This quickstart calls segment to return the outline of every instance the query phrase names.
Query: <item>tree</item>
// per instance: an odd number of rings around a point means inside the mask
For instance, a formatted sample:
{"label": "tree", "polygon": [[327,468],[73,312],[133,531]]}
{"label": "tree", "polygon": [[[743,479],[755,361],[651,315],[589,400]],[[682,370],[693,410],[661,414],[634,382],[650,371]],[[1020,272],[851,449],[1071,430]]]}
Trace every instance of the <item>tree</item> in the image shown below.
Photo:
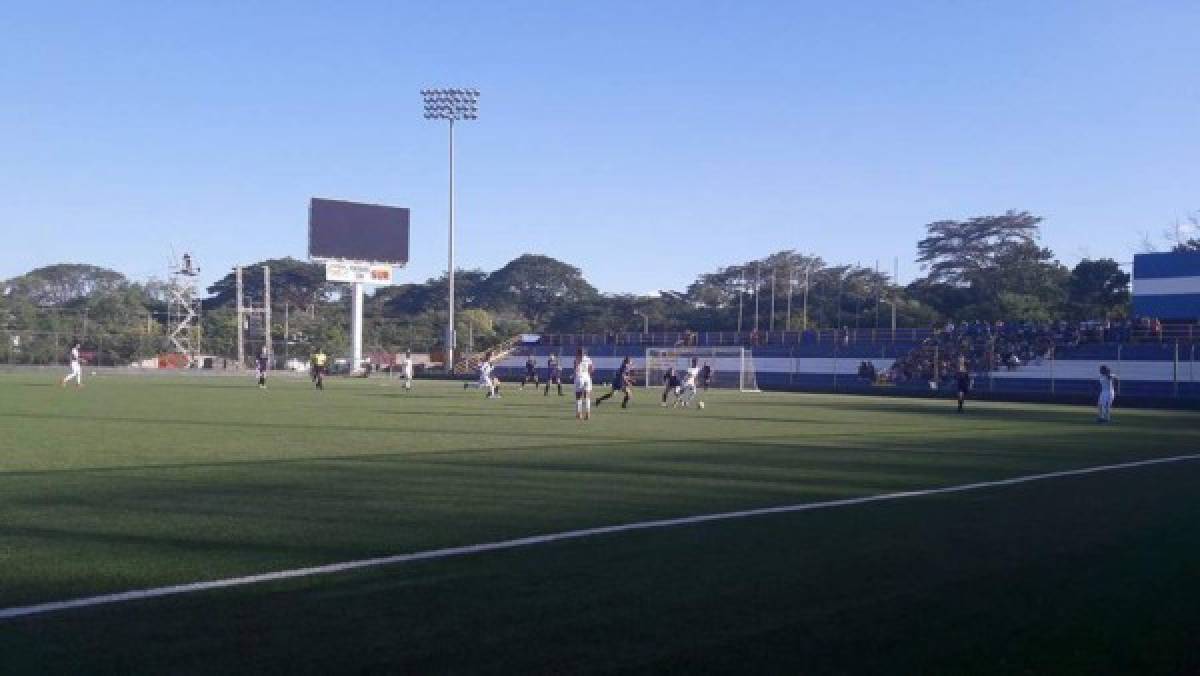
{"label": "tree", "polygon": [[1130,298],[1130,275],[1122,271],[1117,263],[1111,259],[1082,260],[1071,272],[1068,288],[1068,297],[1070,312],[1078,319],[1103,317],[1115,313],[1124,314]]}
{"label": "tree", "polygon": [[[325,271],[322,265],[286,257],[261,261],[251,265],[243,266],[243,287],[246,298],[255,299],[260,302],[263,297],[263,279],[262,266],[267,265],[271,267],[271,288],[273,304],[287,303],[311,311],[314,305],[329,300],[334,286],[325,281]],[[236,304],[236,274],[232,271],[207,288],[207,292],[212,295],[205,303],[206,307],[220,307]]]}
{"label": "tree", "polygon": [[495,309],[512,308],[538,326],[559,305],[593,300],[598,294],[595,288],[584,279],[580,269],[545,255],[524,254],[488,276],[483,293]]}
{"label": "tree", "polygon": [[1038,235],[1038,228],[1042,219],[1027,212],[1010,210],[1003,215],[978,217],[965,221],[943,220],[926,225],[927,236],[918,242],[918,261],[929,270],[928,278],[934,282],[953,284],[966,284],[971,274],[995,267],[997,257],[1014,247],[1035,245]]}
{"label": "tree", "polygon": [[94,294],[118,290],[128,285],[129,281],[123,274],[109,269],[92,265],[63,263],[38,268],[6,282],[7,295],[24,299],[37,306],[60,306]]}

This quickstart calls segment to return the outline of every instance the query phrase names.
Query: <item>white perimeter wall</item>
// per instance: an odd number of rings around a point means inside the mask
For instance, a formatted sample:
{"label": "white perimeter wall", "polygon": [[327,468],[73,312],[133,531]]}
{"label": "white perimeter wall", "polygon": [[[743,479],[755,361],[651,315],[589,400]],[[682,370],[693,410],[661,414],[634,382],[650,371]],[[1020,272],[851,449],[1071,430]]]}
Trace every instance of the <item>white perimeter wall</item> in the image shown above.
{"label": "white perimeter wall", "polygon": [[[1176,365],[1169,361],[1131,361],[1119,362],[1095,360],[1061,360],[1054,362],[1031,363],[1023,365],[1015,371],[1000,370],[993,373],[995,379],[1068,379],[1087,380],[1098,379],[1100,365],[1107,364],[1121,380],[1171,382],[1176,379]],[[894,365],[895,359],[853,359],[768,357],[753,357],[754,365],[758,373],[791,373],[856,375],[862,361],[869,361],[880,372]],[[1178,381],[1183,382],[1200,382],[1200,364],[1182,360],[1178,365]],[[739,358],[719,357],[700,360],[711,364],[716,371],[726,372],[740,370]],[[598,370],[615,370],[621,363],[622,357],[603,356],[591,358]],[[506,357],[497,365],[502,368],[524,369],[526,356]],[[644,370],[645,359],[640,356],[632,359],[635,369]],[[573,358],[567,357],[559,362],[564,370],[571,370]],[[538,369],[546,368],[546,357],[534,357]]]}

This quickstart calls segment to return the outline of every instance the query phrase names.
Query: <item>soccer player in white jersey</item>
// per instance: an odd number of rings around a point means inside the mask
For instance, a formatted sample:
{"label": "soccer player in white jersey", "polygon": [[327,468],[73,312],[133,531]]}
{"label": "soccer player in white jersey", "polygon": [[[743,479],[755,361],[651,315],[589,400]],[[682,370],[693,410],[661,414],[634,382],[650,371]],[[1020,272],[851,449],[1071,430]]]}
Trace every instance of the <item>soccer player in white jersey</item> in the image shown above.
{"label": "soccer player in white jersey", "polygon": [[63,388],[70,380],[74,379],[77,388],[82,387],[82,368],[80,352],[81,345],[79,342],[75,342],[69,353],[69,362],[70,372],[60,381]]}
{"label": "soccer player in white jersey", "polygon": [[697,395],[697,384],[700,370],[698,366],[698,359],[693,357],[686,371],[682,388],[682,393],[676,402],[686,408],[692,404],[696,399]]}
{"label": "soccer player in white jersey", "polygon": [[411,356],[411,352],[406,351],[404,358],[401,365],[401,373],[404,380],[404,390],[412,390],[414,370],[414,364]]}
{"label": "soccer player in white jersey", "polygon": [[496,380],[492,377],[493,367],[491,363],[492,352],[487,352],[479,366],[479,387],[483,388],[487,393],[487,398],[498,398],[498,394],[496,390]]}
{"label": "soccer player in white jersey", "polygon": [[593,365],[591,359],[586,354],[583,348],[578,348],[574,364],[574,375],[576,402],[576,420],[586,421],[590,419]]}
{"label": "soccer player in white jersey", "polygon": [[1098,423],[1108,423],[1111,419],[1111,408],[1115,400],[1118,386],[1118,378],[1111,371],[1107,365],[1101,365],[1099,382],[1100,386],[1100,393],[1098,403]]}

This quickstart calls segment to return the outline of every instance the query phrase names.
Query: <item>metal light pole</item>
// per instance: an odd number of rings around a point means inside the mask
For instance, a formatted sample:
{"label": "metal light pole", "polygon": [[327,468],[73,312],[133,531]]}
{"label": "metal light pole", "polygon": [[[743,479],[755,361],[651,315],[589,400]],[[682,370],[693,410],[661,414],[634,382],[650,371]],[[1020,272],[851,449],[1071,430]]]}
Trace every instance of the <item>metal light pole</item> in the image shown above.
{"label": "metal light pole", "polygon": [[648,334],[648,317],[643,313],[639,310],[634,310],[633,314],[636,316],[641,316],[643,320],[643,334]]}
{"label": "metal light pole", "polygon": [[792,309],[792,300],[794,281],[794,268],[789,261],[788,276],[788,288],[787,303],[785,319],[785,332],[789,332]]}
{"label": "metal light pole", "polygon": [[756,281],[754,293],[755,306],[754,307],[754,331],[757,331],[759,327],[759,293],[761,286],[761,264],[756,264]]}
{"label": "metal light pole", "polygon": [[454,352],[456,344],[455,325],[455,264],[454,260],[455,242],[454,160],[454,125],[456,121],[478,119],[478,106],[479,90],[471,88],[457,88],[453,89],[422,89],[421,93],[424,101],[424,118],[432,120],[445,120],[449,122],[449,222],[448,245],[448,318],[446,332],[446,356],[445,361],[447,372],[452,371],[454,364]]}
{"label": "metal light pole", "polygon": [[738,310],[737,331],[739,335],[742,332],[743,324],[743,309],[744,289],[745,283],[744,272],[740,280],[739,278],[738,293]]}
{"label": "metal light pole", "polygon": [[802,330],[807,332],[808,318],[808,305],[809,285],[811,266],[811,264],[805,268],[805,275],[803,299],[802,322]]}
{"label": "metal light pole", "polygon": [[770,307],[769,332],[773,332],[776,312],[775,308],[776,286],[777,268],[773,265],[771,269],[771,294]]}

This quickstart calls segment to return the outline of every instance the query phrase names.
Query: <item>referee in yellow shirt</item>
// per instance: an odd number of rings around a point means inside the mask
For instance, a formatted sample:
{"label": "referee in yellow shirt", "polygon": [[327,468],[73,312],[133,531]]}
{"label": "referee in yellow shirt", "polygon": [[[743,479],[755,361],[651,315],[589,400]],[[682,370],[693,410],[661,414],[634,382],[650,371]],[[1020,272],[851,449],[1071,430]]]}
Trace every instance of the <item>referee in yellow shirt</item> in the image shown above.
{"label": "referee in yellow shirt", "polygon": [[328,357],[319,347],[317,351],[312,357],[313,379],[317,389],[323,390],[323,377],[325,370]]}

